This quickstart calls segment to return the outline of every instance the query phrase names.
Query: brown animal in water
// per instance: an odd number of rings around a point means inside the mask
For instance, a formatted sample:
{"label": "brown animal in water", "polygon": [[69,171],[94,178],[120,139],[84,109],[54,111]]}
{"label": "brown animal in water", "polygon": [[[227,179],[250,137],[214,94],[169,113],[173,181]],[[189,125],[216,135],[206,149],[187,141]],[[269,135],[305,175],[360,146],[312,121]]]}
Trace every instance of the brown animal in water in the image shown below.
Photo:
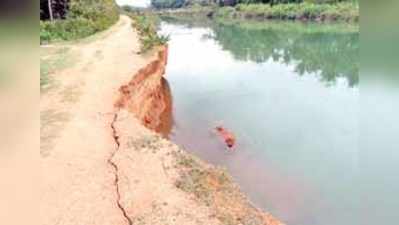
{"label": "brown animal in water", "polygon": [[222,137],[229,148],[232,148],[234,146],[235,142],[235,138],[233,134],[222,127],[221,126],[217,126],[216,129]]}

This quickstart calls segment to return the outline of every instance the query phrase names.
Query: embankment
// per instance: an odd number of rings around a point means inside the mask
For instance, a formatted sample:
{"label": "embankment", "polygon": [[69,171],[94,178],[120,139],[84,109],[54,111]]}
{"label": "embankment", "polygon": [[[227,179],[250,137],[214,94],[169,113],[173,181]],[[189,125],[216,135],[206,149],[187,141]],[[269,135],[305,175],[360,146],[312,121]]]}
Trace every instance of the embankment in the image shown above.
{"label": "embankment", "polygon": [[[172,103],[166,83],[162,78],[167,59],[167,50],[155,55],[134,54],[140,50],[138,35],[131,26],[131,19],[126,16],[121,16],[119,22],[100,37],[88,42],[68,46],[76,59],[77,63],[63,70],[55,71],[51,76],[55,84],[40,97],[41,140],[40,169],[40,220],[43,225],[61,224],[66,225],[86,224],[105,225],[136,225],[140,224],[153,225],[203,225],[250,224],[254,225],[281,224],[268,215],[254,208],[224,172],[191,156],[177,146],[141,124],[145,120],[146,116],[150,118],[147,127],[155,127],[166,118],[171,118],[170,107]],[[129,94],[116,92],[124,83]],[[116,100],[121,101],[116,108],[113,104]],[[57,52],[58,48],[54,47],[51,51]],[[12,218],[19,218],[15,213]],[[21,206],[12,207],[17,209]]]}
{"label": "embankment", "polygon": [[161,225],[165,224],[206,225],[281,225],[282,223],[269,214],[255,208],[241,192],[230,176],[223,169],[217,168],[202,161],[156,133],[160,133],[164,136],[170,129],[172,120],[171,111],[171,98],[170,91],[163,78],[167,61],[168,47],[160,47],[154,60],[135,74],[129,83],[121,86],[119,99],[115,102],[116,112],[112,126],[114,139],[117,144],[117,148],[109,161],[115,169],[118,194],[118,204],[129,224],[142,224]]}
{"label": "embankment", "polygon": [[172,116],[171,111],[172,99],[168,83],[163,77],[163,76],[167,62],[168,46],[162,46],[157,49],[157,57],[135,74],[129,83],[120,87],[120,97],[114,105],[119,108],[124,108],[135,115],[140,122],[146,127],[159,133],[166,137],[169,132],[170,132],[172,124]]}

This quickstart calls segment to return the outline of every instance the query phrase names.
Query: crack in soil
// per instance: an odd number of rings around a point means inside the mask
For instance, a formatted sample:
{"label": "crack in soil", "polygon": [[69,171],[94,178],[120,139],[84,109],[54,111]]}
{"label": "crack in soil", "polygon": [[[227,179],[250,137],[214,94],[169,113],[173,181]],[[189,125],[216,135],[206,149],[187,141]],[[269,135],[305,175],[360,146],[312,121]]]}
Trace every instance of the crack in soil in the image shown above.
{"label": "crack in soil", "polygon": [[108,162],[114,169],[115,173],[115,177],[114,184],[116,188],[117,198],[117,203],[118,207],[121,211],[128,223],[128,225],[133,225],[133,223],[132,219],[128,216],[126,211],[123,207],[120,201],[121,199],[121,197],[119,189],[119,185],[118,167],[112,160],[114,156],[118,151],[120,146],[119,137],[117,134],[116,130],[114,125],[117,120],[118,116],[118,113],[116,112],[115,111],[113,120],[111,123],[111,128],[113,132],[112,134],[116,144],[116,149],[112,154],[110,158],[109,157]]}

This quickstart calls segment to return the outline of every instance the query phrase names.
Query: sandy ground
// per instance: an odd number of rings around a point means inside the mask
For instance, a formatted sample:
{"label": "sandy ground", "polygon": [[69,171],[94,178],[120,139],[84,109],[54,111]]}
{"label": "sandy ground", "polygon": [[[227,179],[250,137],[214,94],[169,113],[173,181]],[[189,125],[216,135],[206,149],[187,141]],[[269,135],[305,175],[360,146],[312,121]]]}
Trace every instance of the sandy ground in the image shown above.
{"label": "sandy ground", "polygon": [[139,49],[138,39],[128,17],[122,16],[119,22],[106,32],[82,42],[42,47],[42,51],[50,55],[63,49],[68,49],[68,55],[75,62],[53,73],[51,85],[41,96],[41,161],[42,177],[40,215],[43,225],[114,225],[131,224],[166,225],[201,224],[205,225],[232,224],[254,225],[281,224],[270,215],[252,207],[236,186],[225,172],[206,164],[185,152],[177,146],[141,125],[134,115],[122,109],[115,108],[114,104],[118,98],[120,86],[129,82],[137,71],[151,61],[155,54],[144,56],[136,54]]}

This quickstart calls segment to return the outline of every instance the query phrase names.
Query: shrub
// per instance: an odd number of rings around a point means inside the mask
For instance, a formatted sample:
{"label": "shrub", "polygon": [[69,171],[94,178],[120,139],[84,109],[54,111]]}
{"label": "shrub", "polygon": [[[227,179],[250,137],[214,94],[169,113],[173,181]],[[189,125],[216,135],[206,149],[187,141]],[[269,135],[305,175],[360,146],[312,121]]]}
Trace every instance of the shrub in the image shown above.
{"label": "shrub", "polygon": [[167,43],[169,40],[169,36],[159,35],[157,32],[156,26],[158,22],[157,18],[155,16],[145,15],[139,15],[131,14],[131,17],[133,20],[132,26],[138,31],[140,38],[141,48],[141,52],[143,53],[148,51],[157,46],[163,45]]}
{"label": "shrub", "polygon": [[112,0],[100,0],[96,1],[92,0],[71,0],[67,16],[65,20],[45,21],[40,21],[40,39],[41,43],[46,42],[62,40],[72,40],[86,37],[95,33],[106,29],[116,22],[119,17],[119,12],[116,3]]}
{"label": "shrub", "polygon": [[320,16],[322,12],[324,12],[328,7],[332,7],[330,6],[321,4],[317,4],[303,3],[304,4],[300,4],[300,6],[298,9],[298,16],[302,18],[305,18],[314,19],[319,16]]}
{"label": "shrub", "polygon": [[218,17],[227,18],[232,17],[232,16],[235,11],[236,10],[232,7],[228,6],[224,7],[222,7],[218,10],[216,14]]}
{"label": "shrub", "polygon": [[351,20],[358,21],[359,15],[359,8],[357,3],[346,2],[335,4],[318,4],[305,2],[298,4],[291,3],[287,4],[277,4],[272,7],[268,4],[238,4],[235,8],[227,7],[222,7],[217,11],[216,15],[221,18],[231,17],[231,15],[236,14],[246,18],[251,17],[275,18],[278,19],[308,19],[313,20],[318,19],[322,20],[326,19],[333,20]]}

